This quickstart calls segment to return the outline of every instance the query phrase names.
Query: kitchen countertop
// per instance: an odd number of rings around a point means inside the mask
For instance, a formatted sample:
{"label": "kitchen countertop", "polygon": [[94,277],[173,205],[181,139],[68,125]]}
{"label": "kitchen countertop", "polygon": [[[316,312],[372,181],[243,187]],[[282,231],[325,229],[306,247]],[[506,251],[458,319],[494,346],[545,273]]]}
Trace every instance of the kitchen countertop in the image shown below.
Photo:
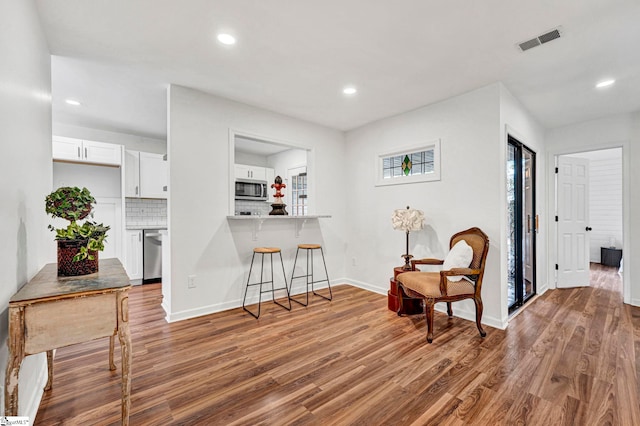
{"label": "kitchen countertop", "polygon": [[227,219],[236,220],[269,220],[288,219],[299,220],[310,219],[327,218],[331,218],[331,215],[308,215],[302,216],[280,215],[237,215],[233,216],[227,216]]}

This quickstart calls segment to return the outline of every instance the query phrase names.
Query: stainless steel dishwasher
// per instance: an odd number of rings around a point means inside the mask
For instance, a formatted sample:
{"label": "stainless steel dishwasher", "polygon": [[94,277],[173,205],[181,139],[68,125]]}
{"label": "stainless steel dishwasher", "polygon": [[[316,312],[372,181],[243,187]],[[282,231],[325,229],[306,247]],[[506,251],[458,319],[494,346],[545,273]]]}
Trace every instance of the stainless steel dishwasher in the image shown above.
{"label": "stainless steel dishwasher", "polygon": [[162,274],[162,235],[159,231],[161,229],[144,229],[143,234],[143,284],[157,282],[161,282]]}

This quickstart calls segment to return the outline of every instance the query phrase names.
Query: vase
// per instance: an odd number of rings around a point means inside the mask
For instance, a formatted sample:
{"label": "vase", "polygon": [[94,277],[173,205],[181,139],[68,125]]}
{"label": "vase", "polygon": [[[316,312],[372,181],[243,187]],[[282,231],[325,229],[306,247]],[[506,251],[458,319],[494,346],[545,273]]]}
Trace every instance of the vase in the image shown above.
{"label": "vase", "polygon": [[82,260],[75,262],[73,260],[74,256],[80,252],[80,248],[87,245],[87,240],[58,240],[58,251],[57,255],[58,271],[58,276],[75,276],[91,274],[98,272],[98,251],[89,251],[90,256],[95,257],[92,261],[88,257]]}

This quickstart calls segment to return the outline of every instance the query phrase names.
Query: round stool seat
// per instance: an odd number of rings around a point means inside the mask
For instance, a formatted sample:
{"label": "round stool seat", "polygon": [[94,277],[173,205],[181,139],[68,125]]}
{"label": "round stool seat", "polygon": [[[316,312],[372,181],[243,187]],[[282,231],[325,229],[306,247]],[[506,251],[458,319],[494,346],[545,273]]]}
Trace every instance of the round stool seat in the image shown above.
{"label": "round stool seat", "polygon": [[303,249],[320,249],[322,245],[318,244],[300,244],[299,243],[298,248]]}
{"label": "round stool seat", "polygon": [[261,254],[270,253],[278,253],[281,251],[280,248],[274,247],[258,247],[253,249],[254,253],[263,253]]}

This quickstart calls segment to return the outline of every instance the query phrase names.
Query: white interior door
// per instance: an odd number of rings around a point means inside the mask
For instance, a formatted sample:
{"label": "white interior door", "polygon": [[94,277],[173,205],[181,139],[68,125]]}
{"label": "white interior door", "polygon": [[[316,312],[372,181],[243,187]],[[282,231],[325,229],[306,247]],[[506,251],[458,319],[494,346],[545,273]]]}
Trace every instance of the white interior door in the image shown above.
{"label": "white interior door", "polygon": [[588,160],[586,159],[564,156],[558,156],[557,192],[558,238],[558,249],[557,258],[558,268],[557,287],[562,288],[589,286],[589,201],[588,197],[589,191]]}

